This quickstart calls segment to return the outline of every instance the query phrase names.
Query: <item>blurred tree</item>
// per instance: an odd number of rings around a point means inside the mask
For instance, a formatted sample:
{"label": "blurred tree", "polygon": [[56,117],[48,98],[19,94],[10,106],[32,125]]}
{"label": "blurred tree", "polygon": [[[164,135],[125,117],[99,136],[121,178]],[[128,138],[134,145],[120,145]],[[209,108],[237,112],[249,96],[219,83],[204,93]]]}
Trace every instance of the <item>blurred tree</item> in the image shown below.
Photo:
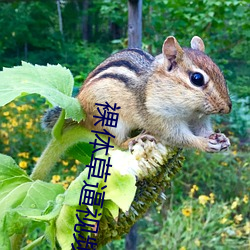
{"label": "blurred tree", "polygon": [[128,0],[128,16],[129,14],[128,21],[128,47],[131,48],[141,48],[142,46],[142,0]]}

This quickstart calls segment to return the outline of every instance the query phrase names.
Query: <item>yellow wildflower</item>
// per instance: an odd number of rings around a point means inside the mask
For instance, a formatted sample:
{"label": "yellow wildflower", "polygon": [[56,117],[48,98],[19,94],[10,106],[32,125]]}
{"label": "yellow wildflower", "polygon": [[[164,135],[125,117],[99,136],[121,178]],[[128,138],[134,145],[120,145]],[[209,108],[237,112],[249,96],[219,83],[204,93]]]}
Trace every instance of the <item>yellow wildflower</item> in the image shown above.
{"label": "yellow wildflower", "polygon": [[228,163],[226,162],[221,162],[221,165],[226,167],[227,165],[228,167]]}
{"label": "yellow wildflower", "polygon": [[67,176],[66,179],[67,182],[71,182],[76,178],[73,176]]}
{"label": "yellow wildflower", "polygon": [[33,161],[36,162],[38,161],[39,157],[32,157]]}
{"label": "yellow wildflower", "polygon": [[223,232],[222,234],[221,232],[221,237],[223,238],[227,237],[227,234]]}
{"label": "yellow wildflower", "polygon": [[31,120],[27,122],[26,123],[26,127],[27,129],[31,129],[33,125],[33,121]]}
{"label": "yellow wildflower", "polygon": [[210,199],[208,196],[204,195],[200,195],[198,198],[200,204],[202,204],[204,206]]}
{"label": "yellow wildflower", "polygon": [[237,150],[233,150],[232,153],[234,156],[237,155]]}
{"label": "yellow wildflower", "polygon": [[5,137],[3,138],[8,138],[8,136],[9,136],[7,132],[3,130],[0,130],[0,134],[2,138]]}
{"label": "yellow wildflower", "polygon": [[235,209],[239,204],[239,199],[237,196],[235,200],[232,204],[231,207],[231,209]]}
{"label": "yellow wildflower", "polygon": [[75,164],[79,165],[80,164],[82,163],[78,160],[75,160]]}
{"label": "yellow wildflower", "polygon": [[63,186],[66,191],[67,187],[68,189],[69,183],[65,182],[64,181]]}
{"label": "yellow wildflower", "polygon": [[192,213],[192,209],[189,207],[184,208],[182,210],[182,214],[187,217],[189,217]]}
{"label": "yellow wildflower", "polygon": [[8,138],[4,138],[3,140],[3,144],[8,145],[9,145],[9,139]]}
{"label": "yellow wildflower", "polygon": [[76,172],[77,170],[76,164],[75,166],[74,164],[71,168],[71,171]]}
{"label": "yellow wildflower", "polygon": [[197,247],[200,247],[201,245],[201,243],[199,239],[197,237],[194,242]]}
{"label": "yellow wildflower", "polygon": [[60,175],[53,175],[52,178],[51,182],[54,183],[56,183],[60,181]]}
{"label": "yellow wildflower", "polygon": [[16,104],[12,102],[13,103],[11,103],[8,105],[12,108],[16,108]]}
{"label": "yellow wildflower", "polygon": [[8,111],[4,111],[6,112],[3,112],[4,117],[5,116],[9,116],[9,112]]}
{"label": "yellow wildflower", "polygon": [[68,166],[69,163],[67,161],[63,160],[62,161],[63,166]]}
{"label": "yellow wildflower", "polygon": [[193,185],[189,193],[189,196],[192,198],[195,192],[199,190],[199,187],[197,185]]}
{"label": "yellow wildflower", "polygon": [[17,156],[25,158],[29,158],[29,152],[21,152],[17,154],[19,155]]}
{"label": "yellow wildflower", "polygon": [[213,200],[215,200],[215,196],[214,193],[210,193],[209,195],[210,199],[210,203],[212,204],[216,201]]}
{"label": "yellow wildflower", "polygon": [[182,246],[179,250],[186,250],[186,247]]}
{"label": "yellow wildflower", "polygon": [[238,224],[243,220],[243,218],[242,214],[238,214],[240,215],[235,215],[234,218],[235,223]]}
{"label": "yellow wildflower", "polygon": [[249,199],[248,195],[244,195],[243,200],[243,201],[246,205],[249,201]]}
{"label": "yellow wildflower", "polygon": [[28,167],[28,163],[25,161],[20,161],[19,164],[20,168],[25,169]]}
{"label": "yellow wildflower", "polygon": [[11,123],[12,127],[17,127],[18,125],[17,121],[14,119],[10,121],[12,122]]}
{"label": "yellow wildflower", "polygon": [[241,237],[243,233],[242,232],[242,231],[237,229],[236,232],[236,236]]}
{"label": "yellow wildflower", "polygon": [[224,217],[225,218],[223,218],[220,220],[220,224],[225,224],[228,220],[228,219]]}
{"label": "yellow wildflower", "polygon": [[250,234],[250,222],[248,221],[247,221],[244,227],[244,230],[246,234]]}

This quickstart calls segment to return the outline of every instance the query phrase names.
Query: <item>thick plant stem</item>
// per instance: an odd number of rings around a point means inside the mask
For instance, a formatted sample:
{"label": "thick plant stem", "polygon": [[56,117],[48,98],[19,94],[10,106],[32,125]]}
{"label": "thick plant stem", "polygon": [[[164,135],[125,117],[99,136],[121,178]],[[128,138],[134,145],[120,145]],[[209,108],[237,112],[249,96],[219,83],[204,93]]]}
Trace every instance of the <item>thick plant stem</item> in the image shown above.
{"label": "thick plant stem", "polygon": [[67,149],[75,144],[75,143],[80,142],[84,142],[89,143],[89,141],[94,140],[95,136],[95,135],[85,128],[79,125],[78,125],[67,128],[63,132],[63,133],[60,138],[52,138],[51,140],[42,154],[37,163],[30,177],[34,180],[45,180],[48,178],[49,174],[61,156]]}
{"label": "thick plant stem", "polygon": [[[95,138],[95,135],[85,128],[79,125],[75,125],[63,130],[62,135],[58,138],[52,138],[43,152],[36,165],[34,168],[32,173],[30,177],[34,180],[45,180],[48,178],[49,174],[61,156],[67,149],[73,145],[78,142],[85,142],[87,143]],[[12,236],[11,241],[11,249],[15,250],[19,250],[21,247],[22,241],[25,235],[26,229],[25,227],[22,234],[16,234]]]}

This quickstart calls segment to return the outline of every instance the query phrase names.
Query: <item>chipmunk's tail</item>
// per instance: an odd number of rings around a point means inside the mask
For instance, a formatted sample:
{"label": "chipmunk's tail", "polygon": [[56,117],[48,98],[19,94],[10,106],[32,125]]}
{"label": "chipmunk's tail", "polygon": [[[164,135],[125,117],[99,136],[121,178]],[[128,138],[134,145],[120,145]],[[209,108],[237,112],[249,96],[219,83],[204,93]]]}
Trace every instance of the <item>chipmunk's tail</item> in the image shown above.
{"label": "chipmunk's tail", "polygon": [[52,130],[52,129],[56,123],[61,113],[62,109],[60,107],[56,106],[57,107],[54,107],[45,111],[44,115],[41,120],[42,128],[46,130]]}

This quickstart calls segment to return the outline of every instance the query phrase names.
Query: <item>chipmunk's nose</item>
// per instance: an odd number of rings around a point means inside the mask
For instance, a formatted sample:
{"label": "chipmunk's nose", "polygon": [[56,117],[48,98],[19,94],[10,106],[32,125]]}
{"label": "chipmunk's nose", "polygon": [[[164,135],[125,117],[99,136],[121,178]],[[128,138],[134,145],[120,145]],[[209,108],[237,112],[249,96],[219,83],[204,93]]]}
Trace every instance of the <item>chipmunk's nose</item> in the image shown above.
{"label": "chipmunk's nose", "polygon": [[219,113],[223,114],[227,114],[230,113],[230,112],[232,108],[232,103],[230,100],[224,107],[219,110]]}

